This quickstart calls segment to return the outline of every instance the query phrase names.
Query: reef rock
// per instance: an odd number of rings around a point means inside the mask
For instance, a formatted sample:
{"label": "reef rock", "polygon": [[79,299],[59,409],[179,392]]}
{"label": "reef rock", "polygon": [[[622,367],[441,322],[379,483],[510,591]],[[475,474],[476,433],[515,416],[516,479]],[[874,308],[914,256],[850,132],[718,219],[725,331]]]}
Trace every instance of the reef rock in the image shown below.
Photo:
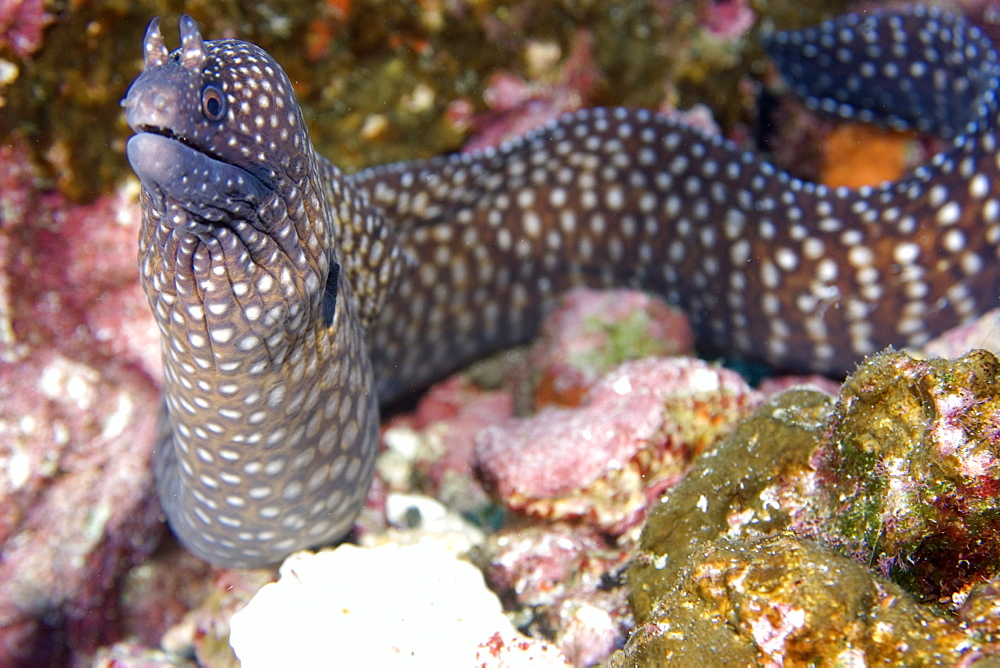
{"label": "reef rock", "polygon": [[[903,353],[887,351],[867,359],[844,384],[837,400],[810,390],[790,390],[771,399],[733,433],[700,455],[688,477],[671,489],[646,522],[637,558],[629,571],[630,601],[638,626],[619,660],[643,657],[690,659],[700,648],[715,647],[731,661],[782,662],[834,657],[871,661],[968,661],[994,651],[994,588],[981,585],[1000,576],[1000,520],[997,513],[1000,480],[1000,360],[986,351],[974,351],[959,360],[916,360]],[[769,588],[766,601],[756,599],[762,587]]]}

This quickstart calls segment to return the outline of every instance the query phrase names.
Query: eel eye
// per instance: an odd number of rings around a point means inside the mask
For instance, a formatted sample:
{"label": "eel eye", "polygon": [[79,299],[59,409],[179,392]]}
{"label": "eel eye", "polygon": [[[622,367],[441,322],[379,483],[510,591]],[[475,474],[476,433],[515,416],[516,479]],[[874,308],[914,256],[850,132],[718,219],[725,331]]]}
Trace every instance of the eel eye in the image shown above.
{"label": "eel eye", "polygon": [[216,121],[221,120],[225,113],[225,102],[223,94],[220,87],[215,84],[208,84],[203,88],[202,95],[202,102],[203,112],[206,118],[211,121]]}

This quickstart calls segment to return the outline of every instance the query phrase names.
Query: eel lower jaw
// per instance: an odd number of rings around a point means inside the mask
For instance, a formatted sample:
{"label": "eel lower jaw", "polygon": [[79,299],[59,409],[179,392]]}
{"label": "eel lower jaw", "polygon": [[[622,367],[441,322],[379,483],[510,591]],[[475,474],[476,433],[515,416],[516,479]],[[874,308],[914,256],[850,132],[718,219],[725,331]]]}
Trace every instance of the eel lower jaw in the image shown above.
{"label": "eel lower jaw", "polygon": [[222,222],[227,218],[251,212],[275,192],[270,178],[261,178],[245,168],[224,161],[197,148],[165,129],[139,125],[136,134],[129,139],[126,148],[127,160],[145,188],[162,192],[166,197],[176,202],[196,219],[210,223]]}

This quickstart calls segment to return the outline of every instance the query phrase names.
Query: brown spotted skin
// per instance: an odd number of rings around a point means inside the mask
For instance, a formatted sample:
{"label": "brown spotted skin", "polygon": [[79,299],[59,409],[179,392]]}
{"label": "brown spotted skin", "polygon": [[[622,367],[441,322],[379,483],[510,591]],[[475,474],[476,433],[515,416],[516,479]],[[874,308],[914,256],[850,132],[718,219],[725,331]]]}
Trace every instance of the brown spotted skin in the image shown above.
{"label": "brown spotted skin", "polygon": [[[919,346],[934,336],[999,304],[1000,174],[997,132],[997,53],[982,32],[951,15],[919,7],[908,14],[849,15],[805,31],[777,34],[770,49],[784,70],[795,74],[796,90],[812,107],[900,127],[911,126],[957,140],[951,149],[896,182],[857,190],[828,188],[796,179],[731,144],[646,110],[583,109],[494,151],[374,167],[348,178],[384,210],[420,267],[396,289],[369,337],[381,397],[415,388],[490,349],[528,339],[556,295],[575,285],[636,287],[660,294],[686,310],[703,346],[720,354],[763,361],[782,369],[842,375],[864,356],[888,346]],[[873,57],[869,41],[879,46],[885,64]],[[828,36],[829,49],[808,52]]]}
{"label": "brown spotted skin", "polygon": [[187,547],[210,562],[232,567],[275,562],[294,550],[334,541],[351,527],[370,483],[376,447],[377,406],[495,348],[529,338],[558,294],[575,285],[628,285],[656,292],[686,309],[703,341],[718,350],[790,368],[838,373],[887,344],[914,345],[995,305],[1000,284],[996,51],[979,31],[936,9],[905,13],[842,18],[809,31],[776,35],[771,48],[805,99],[819,108],[897,125],[907,122],[955,140],[951,149],[897,182],[855,191],[831,190],[794,179],[748,153],[649,111],[616,109],[578,111],[503,147],[468,155],[379,167],[348,177],[314,153],[288,80],[275,61],[254,45],[234,40],[202,41],[192,20],[181,19],[182,48],[169,56],[154,21],[145,41],[146,66],[124,102],[134,131],[127,154],[143,185],[140,262],[143,284],[162,333],[168,413],[173,436],[157,450],[158,491],[170,524]]}

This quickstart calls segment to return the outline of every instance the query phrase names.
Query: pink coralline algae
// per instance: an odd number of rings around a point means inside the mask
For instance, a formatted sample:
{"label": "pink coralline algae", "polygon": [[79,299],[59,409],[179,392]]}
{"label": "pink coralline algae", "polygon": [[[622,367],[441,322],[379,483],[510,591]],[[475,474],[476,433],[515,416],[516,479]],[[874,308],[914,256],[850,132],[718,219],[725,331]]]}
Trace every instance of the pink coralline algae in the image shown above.
{"label": "pink coralline algae", "polygon": [[161,375],[159,336],[139,286],[135,259],[136,223],[139,215],[135,191],[127,187],[85,206],[69,203],[62,195],[40,191],[37,187],[39,176],[27,160],[26,152],[17,143],[0,147],[0,216],[4,222],[0,239],[0,302],[5,307],[0,313],[0,340],[4,361],[15,361],[28,355],[35,346],[51,344],[75,357],[128,364],[156,379]]}
{"label": "pink coralline algae", "polygon": [[43,29],[52,21],[51,15],[44,11],[45,4],[44,0],[0,0],[0,54],[7,48],[21,58],[27,58],[41,46]]}
{"label": "pink coralline algae", "polygon": [[739,38],[748,32],[755,22],[756,17],[755,13],[748,5],[746,0],[710,0],[702,3],[699,15],[709,33],[717,37],[730,40]]}
{"label": "pink coralline algae", "polygon": [[387,423],[386,428],[408,427],[419,431],[433,426],[438,442],[426,460],[416,462],[419,472],[426,477],[431,486],[432,495],[449,476],[468,476],[472,470],[472,459],[475,436],[481,428],[512,415],[512,399],[509,392],[484,390],[477,387],[466,378],[458,375],[437,384],[422,398],[414,414],[391,420]]}
{"label": "pink coralline algae", "polygon": [[[589,33],[581,31],[576,34],[572,49],[564,64],[555,72],[536,72],[540,79],[551,74],[550,83],[527,82],[509,73],[501,72],[494,75],[484,94],[485,101],[492,109],[479,115],[467,116],[473,107],[462,100],[452,104],[449,109],[452,122],[458,126],[471,126],[474,136],[463,146],[463,151],[472,151],[491,146],[497,146],[505,141],[522,135],[567,112],[580,108],[589,100],[598,74],[593,58],[593,41]],[[544,57],[539,57],[542,62],[537,69],[548,69]]]}
{"label": "pink coralline algae", "polygon": [[440,500],[459,512],[477,514],[486,509],[490,502],[473,474],[475,436],[482,428],[512,416],[512,397],[509,391],[487,390],[478,387],[463,375],[456,375],[432,387],[420,401],[415,412],[389,419],[383,429],[383,443],[387,449],[379,459],[377,467],[377,481],[384,481],[387,491],[412,493],[421,492]]}
{"label": "pink coralline algae", "polygon": [[581,520],[610,534],[620,535],[642,520],[646,507],[682,476],[691,458],[726,431],[758,403],[758,396],[736,373],[687,358],[660,359],[652,358],[623,364],[600,380],[577,410],[548,408],[529,418],[512,421],[480,431],[475,452],[479,469],[491,489],[510,508],[535,517]]}
{"label": "pink coralline algae", "polygon": [[928,342],[921,348],[920,352],[927,356],[934,357],[953,358],[961,356],[974,349],[984,349],[1000,355],[1000,309],[994,309],[985,313],[970,323],[953,328]]}
{"label": "pink coralline algae", "polygon": [[527,527],[503,531],[490,537],[482,550],[487,583],[506,600],[513,600],[520,609],[531,611],[531,621],[524,623],[536,635],[545,635],[547,630],[555,630],[553,641],[574,665],[593,665],[599,663],[624,642],[632,623],[624,588],[615,586],[615,575],[623,569],[630,556],[629,550],[614,547],[595,531],[561,524]]}
{"label": "pink coralline algae", "polygon": [[[137,284],[134,256],[136,209],[132,193],[117,193],[88,205],[71,205],[60,196],[40,193],[25,151],[17,144],[0,147],[0,378],[0,509],[0,665],[61,663],[70,652],[86,653],[121,634],[123,621],[117,597],[121,574],[150,555],[163,533],[158,506],[152,496],[151,451],[157,432],[159,393],[150,371],[158,365],[158,342]],[[133,332],[132,340],[122,340],[121,331]]]}

